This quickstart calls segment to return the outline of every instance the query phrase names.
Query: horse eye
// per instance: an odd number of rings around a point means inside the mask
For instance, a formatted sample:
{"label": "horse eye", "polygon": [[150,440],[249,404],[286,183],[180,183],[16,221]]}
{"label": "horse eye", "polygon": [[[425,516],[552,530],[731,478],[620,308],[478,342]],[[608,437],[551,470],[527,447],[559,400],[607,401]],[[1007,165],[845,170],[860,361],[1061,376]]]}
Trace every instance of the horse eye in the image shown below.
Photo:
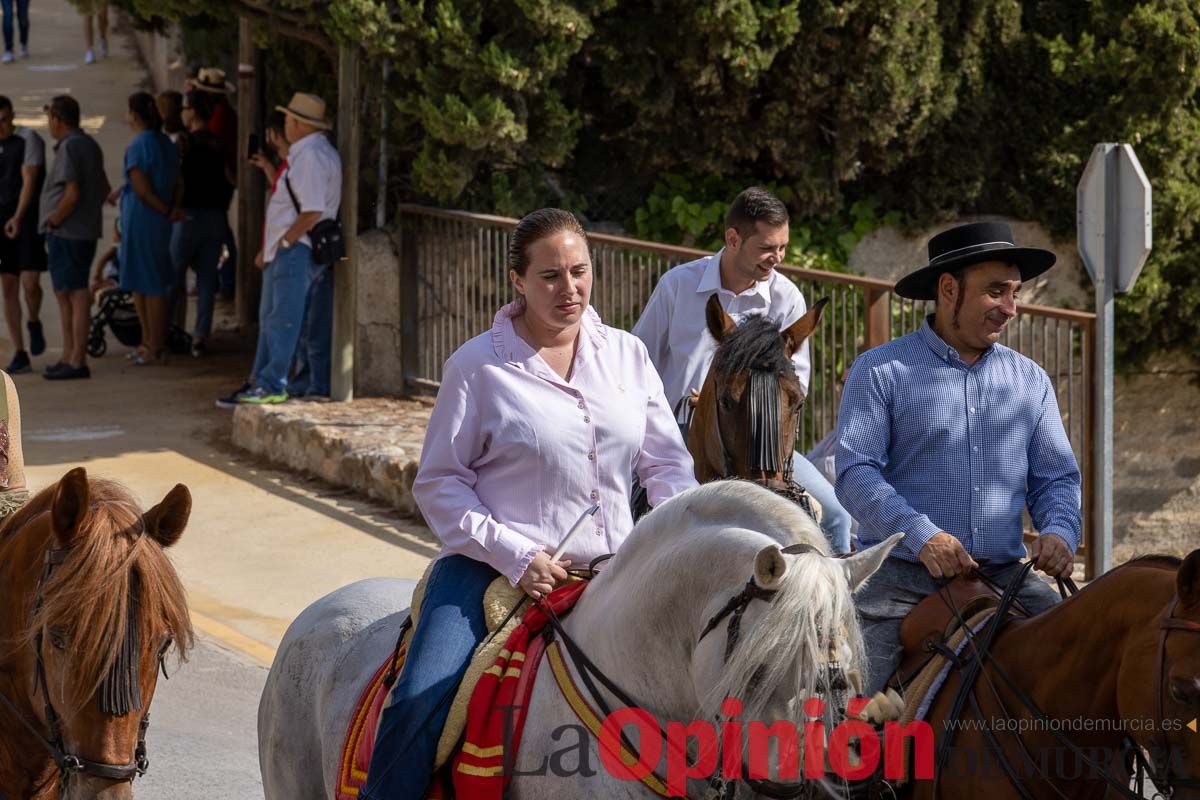
{"label": "horse eye", "polygon": [[66,649],[66,638],[60,629],[55,628],[51,628],[48,633],[48,637],[52,645],[55,649],[62,650]]}
{"label": "horse eye", "polygon": [[720,398],[720,404],[723,410],[730,411],[735,409],[736,405],[734,398],[728,394],[722,394]]}

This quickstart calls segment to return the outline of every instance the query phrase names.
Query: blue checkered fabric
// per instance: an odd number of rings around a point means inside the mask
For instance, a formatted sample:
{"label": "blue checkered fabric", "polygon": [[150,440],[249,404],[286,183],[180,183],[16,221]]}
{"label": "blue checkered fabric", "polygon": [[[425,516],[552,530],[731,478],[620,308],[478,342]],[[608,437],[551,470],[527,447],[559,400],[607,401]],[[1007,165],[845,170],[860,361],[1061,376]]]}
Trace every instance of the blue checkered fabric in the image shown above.
{"label": "blue checkered fabric", "polygon": [[893,555],[912,561],[933,535],[944,530],[959,539],[975,560],[1012,561],[1024,557],[1022,512],[1027,506],[1036,530],[1061,536],[1074,551],[1080,541],[1080,473],[1063,425],[1051,380],[1033,360],[997,343],[970,367],[933,330],[927,317],[920,330],[863,353],[854,362],[843,392],[838,428],[836,492],[839,500],[860,523],[859,536],[864,545],[874,544],[899,531],[907,534]]}

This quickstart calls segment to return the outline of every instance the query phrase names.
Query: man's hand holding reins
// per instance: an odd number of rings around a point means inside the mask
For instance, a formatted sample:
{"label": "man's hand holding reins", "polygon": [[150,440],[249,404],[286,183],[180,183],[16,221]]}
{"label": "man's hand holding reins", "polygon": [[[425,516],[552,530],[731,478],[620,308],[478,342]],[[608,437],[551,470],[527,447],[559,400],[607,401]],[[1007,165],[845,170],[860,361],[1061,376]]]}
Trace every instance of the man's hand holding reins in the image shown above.
{"label": "man's hand holding reins", "polygon": [[935,534],[922,548],[919,553],[919,558],[932,577],[942,579],[950,579],[978,567],[977,563],[967,552],[959,540],[949,533],[943,531]]}
{"label": "man's hand holding reins", "polygon": [[1052,577],[1069,577],[1073,571],[1074,563],[1074,556],[1069,546],[1064,539],[1054,533],[1043,533],[1034,540],[1029,549],[1029,558],[1034,562],[1035,568]]}
{"label": "man's hand holding reins", "polygon": [[568,576],[566,570],[572,562],[565,560],[552,564],[552,557],[544,551],[540,551],[534,558],[518,582],[519,587],[525,591],[531,598],[538,600],[550,593],[558,582],[566,580]]}

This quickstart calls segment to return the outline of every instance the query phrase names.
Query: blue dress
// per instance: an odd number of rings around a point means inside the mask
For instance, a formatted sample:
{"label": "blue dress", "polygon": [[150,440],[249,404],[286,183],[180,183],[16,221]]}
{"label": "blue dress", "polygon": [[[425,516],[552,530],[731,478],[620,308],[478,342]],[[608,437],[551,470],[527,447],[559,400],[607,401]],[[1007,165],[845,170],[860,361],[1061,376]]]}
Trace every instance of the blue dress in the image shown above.
{"label": "blue dress", "polygon": [[125,184],[120,197],[120,211],[122,238],[120,249],[120,289],[155,296],[166,295],[171,287],[173,276],[170,248],[172,225],[168,218],[152,209],[136,196],[129,182],[129,172],[134,168],[140,169],[150,180],[154,194],[169,208],[172,204],[180,166],[177,148],[164,133],[148,130],[138,134],[126,149],[124,161]]}

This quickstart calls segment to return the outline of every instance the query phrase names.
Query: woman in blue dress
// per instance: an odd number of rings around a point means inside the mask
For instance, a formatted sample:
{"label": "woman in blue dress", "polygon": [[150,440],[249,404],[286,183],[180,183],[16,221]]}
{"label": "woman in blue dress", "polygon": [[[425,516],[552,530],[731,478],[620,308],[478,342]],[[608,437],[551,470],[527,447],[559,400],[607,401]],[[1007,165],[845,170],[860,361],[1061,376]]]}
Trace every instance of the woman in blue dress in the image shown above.
{"label": "woman in blue dress", "polygon": [[127,121],[135,136],[125,152],[124,163],[125,184],[113,194],[119,194],[121,226],[124,233],[120,249],[120,289],[132,293],[142,331],[142,342],[134,358],[136,364],[144,365],[165,357],[167,302],[173,279],[170,244],[180,166],[178,151],[167,135],[161,132],[162,122],[153,96],[145,92],[137,92],[129,97]]}

